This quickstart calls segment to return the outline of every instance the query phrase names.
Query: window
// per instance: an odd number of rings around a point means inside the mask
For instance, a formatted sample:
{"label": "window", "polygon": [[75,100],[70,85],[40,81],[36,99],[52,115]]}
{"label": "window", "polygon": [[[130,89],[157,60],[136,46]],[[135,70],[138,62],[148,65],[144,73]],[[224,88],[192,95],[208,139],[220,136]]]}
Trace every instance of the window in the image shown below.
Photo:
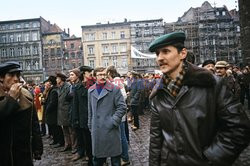
{"label": "window", "polygon": [[21,41],[21,34],[17,34],[17,40],[18,42]]}
{"label": "window", "polygon": [[14,42],[14,35],[11,34],[9,37],[9,41],[12,42]]}
{"label": "window", "polygon": [[88,46],[88,53],[89,55],[93,55],[94,53],[94,47],[92,46]]}
{"label": "window", "polygon": [[33,28],[34,28],[38,27],[38,23],[37,22],[33,22]]}
{"label": "window", "polygon": [[125,38],[125,33],[126,32],[122,31],[120,33],[120,38],[123,39]]}
{"label": "window", "polygon": [[127,49],[126,44],[122,44],[121,46],[120,44],[120,51],[123,52],[127,52]]}
{"label": "window", "polygon": [[74,49],[74,43],[71,43],[71,49]]}
{"label": "window", "polygon": [[29,41],[29,33],[25,33],[25,41]]}
{"label": "window", "polygon": [[53,57],[55,54],[55,48],[51,48],[50,52],[51,51],[50,53]]}
{"label": "window", "polygon": [[33,46],[33,53],[34,55],[38,54],[38,47],[37,46]]}
{"label": "window", "polygon": [[122,59],[122,67],[127,67],[127,59],[128,58],[124,57]]}
{"label": "window", "polygon": [[115,39],[115,32],[111,32],[112,39]]}
{"label": "window", "polygon": [[9,27],[10,31],[11,30],[14,28],[13,24],[10,24]]}
{"label": "window", "polygon": [[25,62],[26,70],[31,70],[31,65],[30,61],[27,61]]}
{"label": "window", "polygon": [[2,27],[2,30],[6,30],[6,26],[4,24]]}
{"label": "window", "polygon": [[148,27],[146,29],[145,27],[144,34],[146,36],[148,36],[150,33],[150,31]]}
{"label": "window", "polygon": [[223,10],[222,15],[225,16],[226,14],[225,10],[224,12]]}
{"label": "window", "polygon": [[237,32],[240,32],[240,26],[237,26]]}
{"label": "window", "polygon": [[33,41],[38,40],[38,36],[37,32],[33,32],[32,37]]}
{"label": "window", "polygon": [[102,46],[103,52],[104,53],[109,53],[108,49],[108,45],[104,45]]}
{"label": "window", "polygon": [[51,63],[51,67],[54,68],[56,65],[55,59],[52,59]]}
{"label": "window", "polygon": [[117,66],[117,57],[115,55],[113,58],[113,64],[116,68]]}
{"label": "window", "polygon": [[91,34],[86,34],[86,39],[87,41],[91,41],[95,40],[95,34],[93,33],[89,33]]}
{"label": "window", "polygon": [[95,68],[94,60],[89,60],[89,66],[93,68]]}
{"label": "window", "polygon": [[34,64],[34,68],[35,70],[39,70],[39,65],[38,61],[35,61]]}
{"label": "window", "polygon": [[25,28],[29,28],[29,23],[25,23]]}
{"label": "window", "polygon": [[6,40],[6,36],[4,36],[6,35],[2,36],[2,43],[6,43],[7,41]]}
{"label": "window", "polygon": [[219,16],[220,14],[219,10],[218,12],[217,10],[216,15]]}
{"label": "window", "polygon": [[117,45],[115,44],[113,45],[112,46],[112,53],[117,53],[118,52],[117,49]]}
{"label": "window", "polygon": [[107,38],[107,33],[105,33],[107,32],[103,33],[103,40],[106,40]]}
{"label": "window", "polygon": [[2,57],[8,56],[7,55],[6,49],[2,49]]}
{"label": "window", "polygon": [[71,58],[74,59],[75,59],[75,53],[73,51],[71,54]]}
{"label": "window", "polygon": [[103,63],[104,67],[108,67],[109,66],[109,62],[108,59],[104,59]]}
{"label": "window", "polygon": [[17,29],[20,29],[21,27],[20,23],[19,25],[18,23],[16,26]]}
{"label": "window", "polygon": [[57,48],[57,55],[61,55],[61,48]]}
{"label": "window", "polygon": [[12,56],[13,58],[14,54],[14,48],[10,48],[10,56]]}
{"label": "window", "polygon": [[24,48],[20,47],[18,49],[18,56],[22,56],[23,54],[23,49]]}
{"label": "window", "polygon": [[44,49],[44,55],[46,55],[46,57],[49,53],[48,49]]}
{"label": "window", "polygon": [[77,52],[77,56],[80,60],[82,57],[82,52]]}
{"label": "window", "polygon": [[25,51],[26,55],[30,55],[30,47],[25,47]]}

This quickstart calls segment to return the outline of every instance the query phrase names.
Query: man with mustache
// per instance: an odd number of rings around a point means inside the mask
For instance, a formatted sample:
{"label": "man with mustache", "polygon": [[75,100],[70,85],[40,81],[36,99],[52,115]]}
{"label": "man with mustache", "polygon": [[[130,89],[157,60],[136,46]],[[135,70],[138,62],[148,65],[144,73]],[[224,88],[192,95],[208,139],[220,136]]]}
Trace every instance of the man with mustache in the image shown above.
{"label": "man with mustache", "polygon": [[120,126],[122,118],[126,110],[126,106],[124,98],[119,87],[108,81],[106,81],[106,73],[105,68],[99,67],[94,69],[94,73],[93,74],[96,78],[96,83],[88,89],[88,126],[91,132],[92,146],[93,162],[93,166],[103,166],[105,162],[107,157],[111,157],[111,166],[121,166],[121,158],[122,150],[121,141]]}
{"label": "man with mustache", "polygon": [[224,82],[219,77],[215,76],[207,70],[191,64],[185,60],[187,54],[187,50],[184,45],[185,38],[185,34],[181,32],[173,32],[162,36],[153,41],[148,49],[152,52],[156,52],[156,60],[159,65],[163,75],[150,95],[152,115],[151,116],[150,138],[149,159],[149,166],[156,166],[162,165],[173,166],[207,166],[211,165],[220,166],[228,166],[232,164],[244,148],[248,145],[250,136],[250,122],[246,115],[240,102],[234,98],[230,90]]}

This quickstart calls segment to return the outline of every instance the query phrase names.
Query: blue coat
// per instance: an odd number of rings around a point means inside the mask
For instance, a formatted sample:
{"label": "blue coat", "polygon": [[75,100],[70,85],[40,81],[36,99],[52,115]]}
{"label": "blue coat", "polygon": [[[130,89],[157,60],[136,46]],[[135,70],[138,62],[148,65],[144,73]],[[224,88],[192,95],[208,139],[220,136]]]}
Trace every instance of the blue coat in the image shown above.
{"label": "blue coat", "polygon": [[126,105],[123,97],[119,88],[113,84],[108,81],[99,95],[96,88],[96,84],[89,88],[88,93],[88,126],[91,132],[92,142],[92,152],[94,157],[100,158],[117,156],[122,153],[120,133],[120,129],[119,126],[121,122],[122,118],[125,113],[126,109]]}

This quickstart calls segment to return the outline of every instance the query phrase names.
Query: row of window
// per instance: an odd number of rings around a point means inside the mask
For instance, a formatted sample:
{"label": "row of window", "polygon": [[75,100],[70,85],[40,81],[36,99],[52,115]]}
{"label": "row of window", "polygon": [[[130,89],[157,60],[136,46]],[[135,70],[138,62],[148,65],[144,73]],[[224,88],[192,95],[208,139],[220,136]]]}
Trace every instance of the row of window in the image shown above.
{"label": "row of window", "polygon": [[16,42],[31,41],[35,41],[39,40],[39,37],[38,32],[33,32],[31,33],[17,33],[5,35],[1,35],[0,38],[0,43],[9,43]]}
{"label": "row of window", "polygon": [[77,51],[79,52],[74,53],[76,52],[66,53],[64,55],[66,59],[69,58],[73,58],[71,59],[77,58],[82,59],[82,52],[81,52]]}
{"label": "row of window", "polygon": [[[111,32],[111,34],[108,34],[108,32],[103,32],[101,37],[100,38],[101,40],[114,39],[125,39],[125,31],[120,31],[120,35],[118,37],[116,33],[117,32]],[[96,38],[95,33],[85,33],[85,40],[88,41],[94,41]]]}
{"label": "row of window", "polygon": [[23,62],[19,62],[21,69],[29,71],[30,70],[39,70],[41,66],[40,66],[38,58],[37,60],[32,60],[34,61],[28,60],[27,60]]}
{"label": "row of window", "polygon": [[[103,59],[102,61],[102,65],[105,67],[108,67],[110,65],[114,65],[114,66],[119,68],[120,67],[124,67],[122,68],[127,67],[128,67],[128,61],[126,57],[122,58],[120,64],[119,61],[118,62],[117,57],[112,57],[112,58],[111,60],[107,59]],[[92,67],[93,68],[95,68],[95,60],[88,60],[88,65]]]}
{"label": "row of window", "polygon": [[[44,64],[46,68],[61,68],[62,60],[63,59],[51,59],[51,61],[47,60],[44,61]],[[71,60],[71,62],[68,60],[63,60],[63,62],[64,66],[62,66],[66,69],[70,69],[78,67],[82,65],[82,63],[80,62],[76,63],[78,62],[72,62]]]}
{"label": "row of window", "polygon": [[27,28],[36,28],[40,26],[40,23],[38,22],[27,22],[23,23],[18,23],[8,24],[0,25],[0,31],[3,30],[1,31],[8,30],[18,29]]}
{"label": "row of window", "polygon": [[[108,45],[110,44],[105,44],[103,45],[102,46],[102,50],[103,54],[109,54],[110,52],[113,53],[118,53],[119,51],[122,52],[127,52],[127,45],[125,44],[120,44],[118,48],[118,44],[114,44]],[[95,47],[93,45],[89,45],[87,46],[88,50],[88,54],[90,55],[94,55],[95,53]]]}
{"label": "row of window", "polygon": [[27,46],[25,47],[16,47],[5,49],[7,48],[2,48],[0,52],[1,57],[13,57],[27,55],[33,55],[31,54],[35,55],[39,54],[39,51],[38,46]]}
{"label": "row of window", "polygon": [[51,55],[52,56],[57,55],[61,55],[62,51],[61,48],[51,48],[47,49],[48,48],[44,49],[44,55],[46,56]]}

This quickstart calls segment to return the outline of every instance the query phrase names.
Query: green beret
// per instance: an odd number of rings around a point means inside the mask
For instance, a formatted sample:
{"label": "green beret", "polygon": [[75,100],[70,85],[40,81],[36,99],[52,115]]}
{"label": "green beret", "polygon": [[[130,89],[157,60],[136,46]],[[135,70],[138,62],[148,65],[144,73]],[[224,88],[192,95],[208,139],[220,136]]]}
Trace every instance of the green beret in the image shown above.
{"label": "green beret", "polygon": [[173,33],[169,33],[159,37],[159,38],[156,39],[150,44],[149,49],[150,52],[154,52],[159,48],[161,48],[165,46],[170,45],[177,43],[183,43],[184,45],[185,37],[186,39],[185,33],[181,32],[171,32]]}

